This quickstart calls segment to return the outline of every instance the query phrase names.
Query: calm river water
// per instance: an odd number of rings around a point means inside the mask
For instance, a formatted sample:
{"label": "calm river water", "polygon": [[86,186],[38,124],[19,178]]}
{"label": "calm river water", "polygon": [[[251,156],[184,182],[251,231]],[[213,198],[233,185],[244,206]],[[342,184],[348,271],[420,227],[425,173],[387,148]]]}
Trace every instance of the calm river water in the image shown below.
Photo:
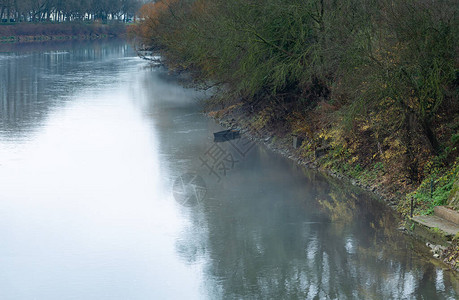
{"label": "calm river water", "polygon": [[362,192],[314,172],[297,167],[294,163],[246,139],[214,144],[211,133],[222,129],[200,113],[200,101],[206,97],[205,93],[182,87],[165,69],[149,67],[148,63],[139,59],[128,45],[120,41],[52,44],[3,45],[0,52],[0,299],[337,299],[457,299],[458,283],[452,274],[431,260],[427,248],[397,231],[397,220],[385,206]]}

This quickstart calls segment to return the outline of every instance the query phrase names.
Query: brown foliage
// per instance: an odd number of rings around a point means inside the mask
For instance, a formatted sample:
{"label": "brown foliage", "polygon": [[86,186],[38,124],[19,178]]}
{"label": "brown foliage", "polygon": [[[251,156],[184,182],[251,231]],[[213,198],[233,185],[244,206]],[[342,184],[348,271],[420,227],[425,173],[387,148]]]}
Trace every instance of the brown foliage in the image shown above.
{"label": "brown foliage", "polygon": [[178,2],[178,0],[162,0],[152,3],[147,3],[142,6],[139,11],[140,20],[141,20],[139,25],[131,29],[130,29],[132,34],[133,32],[135,36],[140,37],[142,44],[150,46],[153,46],[155,40],[158,35],[158,25],[160,25],[160,20],[163,14],[168,11],[172,5]]}

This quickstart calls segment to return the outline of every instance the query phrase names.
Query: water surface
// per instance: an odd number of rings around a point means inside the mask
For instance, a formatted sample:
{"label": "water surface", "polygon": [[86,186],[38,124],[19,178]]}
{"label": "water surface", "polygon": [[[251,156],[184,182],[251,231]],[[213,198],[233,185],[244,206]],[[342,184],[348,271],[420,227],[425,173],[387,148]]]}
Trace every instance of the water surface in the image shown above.
{"label": "water surface", "polygon": [[303,168],[246,139],[214,144],[211,133],[223,129],[201,114],[199,102],[209,95],[184,87],[164,69],[149,67],[147,62],[140,60],[124,42],[99,42],[16,46],[0,51],[0,295],[0,299],[296,299],[456,299],[458,283],[451,273],[431,261],[426,247],[397,232],[397,219],[384,205],[360,191]]}

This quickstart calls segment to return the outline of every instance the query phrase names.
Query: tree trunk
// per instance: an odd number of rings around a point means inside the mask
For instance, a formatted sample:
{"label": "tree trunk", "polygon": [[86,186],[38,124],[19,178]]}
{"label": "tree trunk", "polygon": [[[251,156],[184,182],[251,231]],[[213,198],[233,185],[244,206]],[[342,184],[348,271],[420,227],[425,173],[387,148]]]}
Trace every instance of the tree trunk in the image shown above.
{"label": "tree trunk", "polygon": [[431,148],[436,155],[440,154],[440,146],[437,138],[431,127],[431,123],[426,120],[422,120],[424,121],[421,121],[421,126],[423,130],[423,132],[427,138],[430,144]]}
{"label": "tree trunk", "polygon": [[414,154],[413,145],[413,140],[412,138],[413,130],[416,126],[416,115],[408,110],[405,110],[405,119],[404,123],[405,131],[406,156],[406,165],[409,175],[409,179],[415,182],[419,181],[418,180],[418,165],[417,160]]}

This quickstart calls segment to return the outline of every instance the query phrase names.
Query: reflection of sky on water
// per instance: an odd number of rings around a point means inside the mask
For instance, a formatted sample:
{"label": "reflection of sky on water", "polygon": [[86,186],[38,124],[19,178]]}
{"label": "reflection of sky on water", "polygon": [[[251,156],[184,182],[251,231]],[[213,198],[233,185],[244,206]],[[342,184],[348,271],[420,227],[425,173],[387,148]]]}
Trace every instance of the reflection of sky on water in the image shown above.
{"label": "reflection of sky on water", "polygon": [[[31,60],[8,61],[8,73],[3,68],[3,75],[9,78],[8,91],[2,101],[0,132],[0,234],[2,241],[0,252],[2,258],[0,299],[108,299],[199,298],[200,267],[189,267],[178,259],[175,250],[175,241],[185,221],[181,218],[164,180],[168,170],[161,170],[158,153],[158,143],[154,128],[135,103],[131,92],[141,89],[143,76],[137,76],[145,63],[134,57],[124,43],[107,46],[100,59],[95,59],[93,49],[78,49],[51,59],[53,54],[33,54]],[[30,69],[26,65],[35,62],[40,66]],[[16,84],[10,82],[14,78],[23,80]],[[176,289],[177,280],[183,289]],[[130,58],[120,60],[125,54]],[[93,62],[80,64],[81,60]]]}

